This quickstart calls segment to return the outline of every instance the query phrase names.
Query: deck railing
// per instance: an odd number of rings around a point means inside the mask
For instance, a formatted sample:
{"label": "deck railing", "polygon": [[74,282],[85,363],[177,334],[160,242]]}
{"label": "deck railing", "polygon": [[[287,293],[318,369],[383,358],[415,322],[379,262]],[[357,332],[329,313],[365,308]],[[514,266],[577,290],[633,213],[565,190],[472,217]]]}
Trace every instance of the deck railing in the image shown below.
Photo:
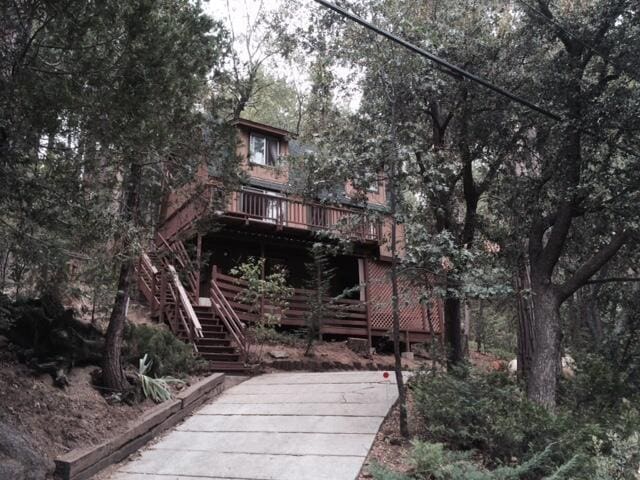
{"label": "deck railing", "polygon": [[268,193],[242,190],[235,193],[227,213],[233,216],[275,225],[281,227],[304,229],[313,231],[326,230],[337,232],[347,238],[364,241],[379,241],[381,236],[380,223],[376,220],[372,220],[363,215],[364,212],[356,209],[300,200]]}
{"label": "deck railing", "polygon": [[[278,228],[318,231],[326,230],[335,232],[346,238],[357,241],[377,242],[381,241],[382,235],[381,222],[366,217],[364,209],[352,208],[297,199],[282,195],[250,190],[240,190],[230,194],[227,204],[217,214],[228,218],[243,219],[247,222],[258,222],[262,224],[271,224]],[[221,192],[216,185],[211,185],[208,191],[198,193],[174,212],[165,220],[160,232],[169,243],[179,234],[188,230],[213,207],[215,196]],[[158,236],[156,244],[160,249],[166,247],[162,238]],[[221,207],[216,205],[216,209]]]}
{"label": "deck railing", "polygon": [[[328,312],[322,323],[320,334],[340,334],[367,337],[368,333],[367,310],[367,304],[359,300],[325,298]],[[241,301],[242,293],[247,287],[247,282],[241,279],[221,273],[214,267],[212,281],[226,300],[229,306],[241,321],[251,325],[258,322],[262,313],[270,311],[274,308],[267,303],[261,303],[257,305],[246,304]],[[313,290],[303,289],[294,289],[293,295],[287,299],[288,307],[283,313],[281,324],[285,326],[305,326],[306,319],[310,309],[310,297],[317,295]]]}

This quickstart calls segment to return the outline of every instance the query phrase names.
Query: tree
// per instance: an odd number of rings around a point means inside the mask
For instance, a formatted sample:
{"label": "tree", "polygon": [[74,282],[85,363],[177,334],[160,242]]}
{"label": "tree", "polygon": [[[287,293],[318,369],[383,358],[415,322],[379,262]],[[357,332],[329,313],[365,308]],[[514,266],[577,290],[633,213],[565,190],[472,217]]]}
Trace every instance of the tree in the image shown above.
{"label": "tree", "polygon": [[[2,55],[0,145],[2,161],[2,233],[12,239],[8,243],[16,264],[33,265],[37,272],[39,290],[59,288],[66,283],[60,280],[71,254],[109,250],[116,261],[118,290],[107,333],[107,352],[104,364],[105,386],[118,391],[127,387],[120,363],[120,346],[135,257],[157,218],[158,193],[187,177],[192,179],[207,143],[205,117],[194,105],[206,85],[207,75],[218,71],[227,47],[225,30],[203,15],[199,6],[189,2],[147,1],[86,3],[68,0],[54,5],[48,2],[3,2],[2,27],[8,33]],[[211,126],[219,123],[209,116]]]}
{"label": "tree", "polygon": [[529,126],[511,160],[511,173],[500,186],[507,195],[502,194],[516,223],[513,231],[519,242],[513,248],[525,252],[522,257],[530,276],[533,308],[530,323],[531,364],[525,366],[528,397],[549,408],[554,408],[562,340],[560,306],[596,274],[634,237],[638,222],[637,209],[632,208],[638,194],[637,160],[623,145],[637,145],[635,138],[639,92],[631,61],[626,59],[627,46],[637,44],[638,32],[632,23],[638,9],[631,2],[602,0],[578,5],[566,2],[554,7],[543,1],[536,2],[535,10],[525,9],[520,31],[521,43],[529,45],[532,64],[536,65],[535,74],[525,91],[528,97],[547,105],[568,120],[559,125],[554,121],[528,116],[520,121]]}
{"label": "tree", "polygon": [[[201,146],[196,128],[202,123],[201,116],[194,108],[195,101],[206,84],[206,76],[216,64],[219,45],[209,32],[214,25],[202,12],[199,6],[184,2],[156,2],[135,4],[123,12],[124,34],[124,54],[121,60],[122,69],[114,72],[112,96],[106,100],[117,109],[112,119],[112,130],[106,140],[121,145],[120,154],[126,169],[121,220],[135,230],[144,225],[140,216],[140,199],[144,192],[145,162],[157,162],[162,158],[194,158],[197,153],[187,142],[196,140],[194,145]],[[127,385],[120,362],[122,337],[137,247],[134,237],[122,239],[124,257],[120,266],[117,285],[117,292],[106,336],[106,350],[103,372],[105,387],[122,391]]]}

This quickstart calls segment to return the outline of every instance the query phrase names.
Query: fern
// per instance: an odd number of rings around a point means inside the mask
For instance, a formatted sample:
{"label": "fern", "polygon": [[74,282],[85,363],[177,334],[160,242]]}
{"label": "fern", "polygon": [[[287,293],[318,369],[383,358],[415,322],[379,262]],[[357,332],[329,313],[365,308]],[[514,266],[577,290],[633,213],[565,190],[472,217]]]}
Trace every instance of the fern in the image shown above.
{"label": "fern", "polygon": [[173,383],[176,384],[184,384],[184,382],[173,377],[153,378],[146,374],[150,371],[152,363],[147,354],[139,360],[139,370],[138,375],[142,388],[143,393],[146,398],[151,398],[155,403],[160,403],[171,399],[172,397],[169,385]]}

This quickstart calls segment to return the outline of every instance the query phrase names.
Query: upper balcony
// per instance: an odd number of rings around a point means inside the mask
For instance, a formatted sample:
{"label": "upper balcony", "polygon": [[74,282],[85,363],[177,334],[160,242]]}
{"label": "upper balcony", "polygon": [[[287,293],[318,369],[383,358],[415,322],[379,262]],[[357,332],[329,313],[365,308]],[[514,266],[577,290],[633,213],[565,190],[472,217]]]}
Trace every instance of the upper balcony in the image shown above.
{"label": "upper balcony", "polygon": [[[386,201],[385,185],[382,179],[364,192],[359,191],[348,182],[335,188],[341,193],[333,196],[334,202],[312,201],[287,192],[290,182],[287,158],[293,149],[292,134],[286,131],[247,120],[239,120],[236,124],[238,132],[238,153],[248,180],[238,191],[227,193],[224,206],[213,201],[220,189],[220,180],[203,166],[196,181],[172,192],[167,200],[160,232],[165,238],[171,238],[178,234],[192,229],[195,222],[216,210],[216,216],[230,223],[250,225],[257,229],[280,231],[301,235],[310,232],[327,231],[353,241],[380,245],[379,258],[389,258],[390,251],[387,239],[390,235],[390,217],[383,215],[381,220],[369,218],[362,202],[364,193],[369,210],[385,211]],[[398,236],[404,237],[402,230]]]}
{"label": "upper balcony", "polygon": [[[294,134],[287,131],[245,119],[238,119],[236,123],[239,141],[237,154],[242,160],[242,168],[249,178],[249,182],[253,187],[261,188],[265,191],[282,191],[291,181],[287,158],[305,148],[294,140]],[[387,204],[385,182],[380,178],[363,192],[358,192],[351,182],[338,186],[342,191],[345,200],[356,196],[361,197],[364,192],[367,204],[380,207]]]}
{"label": "upper balcony", "polygon": [[246,188],[232,194],[231,199],[223,215],[229,218],[241,219],[248,224],[252,223],[275,226],[278,230],[289,229],[315,231],[328,231],[337,234],[342,237],[357,241],[369,241],[380,242],[381,232],[380,222],[365,217],[363,209],[358,209],[307,201],[274,193]]}

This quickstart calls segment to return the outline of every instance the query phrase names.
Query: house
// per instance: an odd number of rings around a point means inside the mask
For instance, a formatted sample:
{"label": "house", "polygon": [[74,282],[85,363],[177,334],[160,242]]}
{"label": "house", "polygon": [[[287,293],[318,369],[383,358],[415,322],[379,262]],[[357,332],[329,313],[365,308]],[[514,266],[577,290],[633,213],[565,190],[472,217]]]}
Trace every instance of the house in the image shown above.
{"label": "house", "polygon": [[[319,240],[318,232],[332,232],[350,241],[353,248],[346,254],[330,259],[336,272],[331,287],[332,296],[350,288],[350,297],[331,302],[330,310],[335,313],[324,319],[321,334],[326,336],[366,338],[370,345],[390,334],[392,320],[390,271],[391,253],[389,242],[391,223],[387,213],[385,181],[381,178],[366,190],[366,205],[352,200],[355,190],[350,183],[338,186],[331,202],[305,199],[287,189],[293,174],[285,162],[290,151],[300,147],[287,131],[247,120],[238,120],[236,126],[239,140],[238,152],[246,178],[234,191],[221,195],[224,189],[218,176],[203,166],[194,182],[170,194],[156,240],[156,250],[142,256],[138,270],[138,282],[143,293],[162,322],[168,323],[175,333],[189,340],[199,352],[221,370],[240,368],[247,345],[244,329],[258,318],[259,311],[237,300],[246,283],[230,275],[231,269],[249,257],[264,257],[266,274],[278,266],[287,269],[289,283],[296,289],[282,320],[283,327],[303,327],[309,307],[305,265],[309,260],[309,246]],[[438,301],[419,302],[426,285],[415,285],[401,278],[401,327],[403,344],[408,345],[442,333],[442,310]],[[403,231],[400,224],[398,234],[402,248]],[[377,215],[364,215],[373,210]]]}

